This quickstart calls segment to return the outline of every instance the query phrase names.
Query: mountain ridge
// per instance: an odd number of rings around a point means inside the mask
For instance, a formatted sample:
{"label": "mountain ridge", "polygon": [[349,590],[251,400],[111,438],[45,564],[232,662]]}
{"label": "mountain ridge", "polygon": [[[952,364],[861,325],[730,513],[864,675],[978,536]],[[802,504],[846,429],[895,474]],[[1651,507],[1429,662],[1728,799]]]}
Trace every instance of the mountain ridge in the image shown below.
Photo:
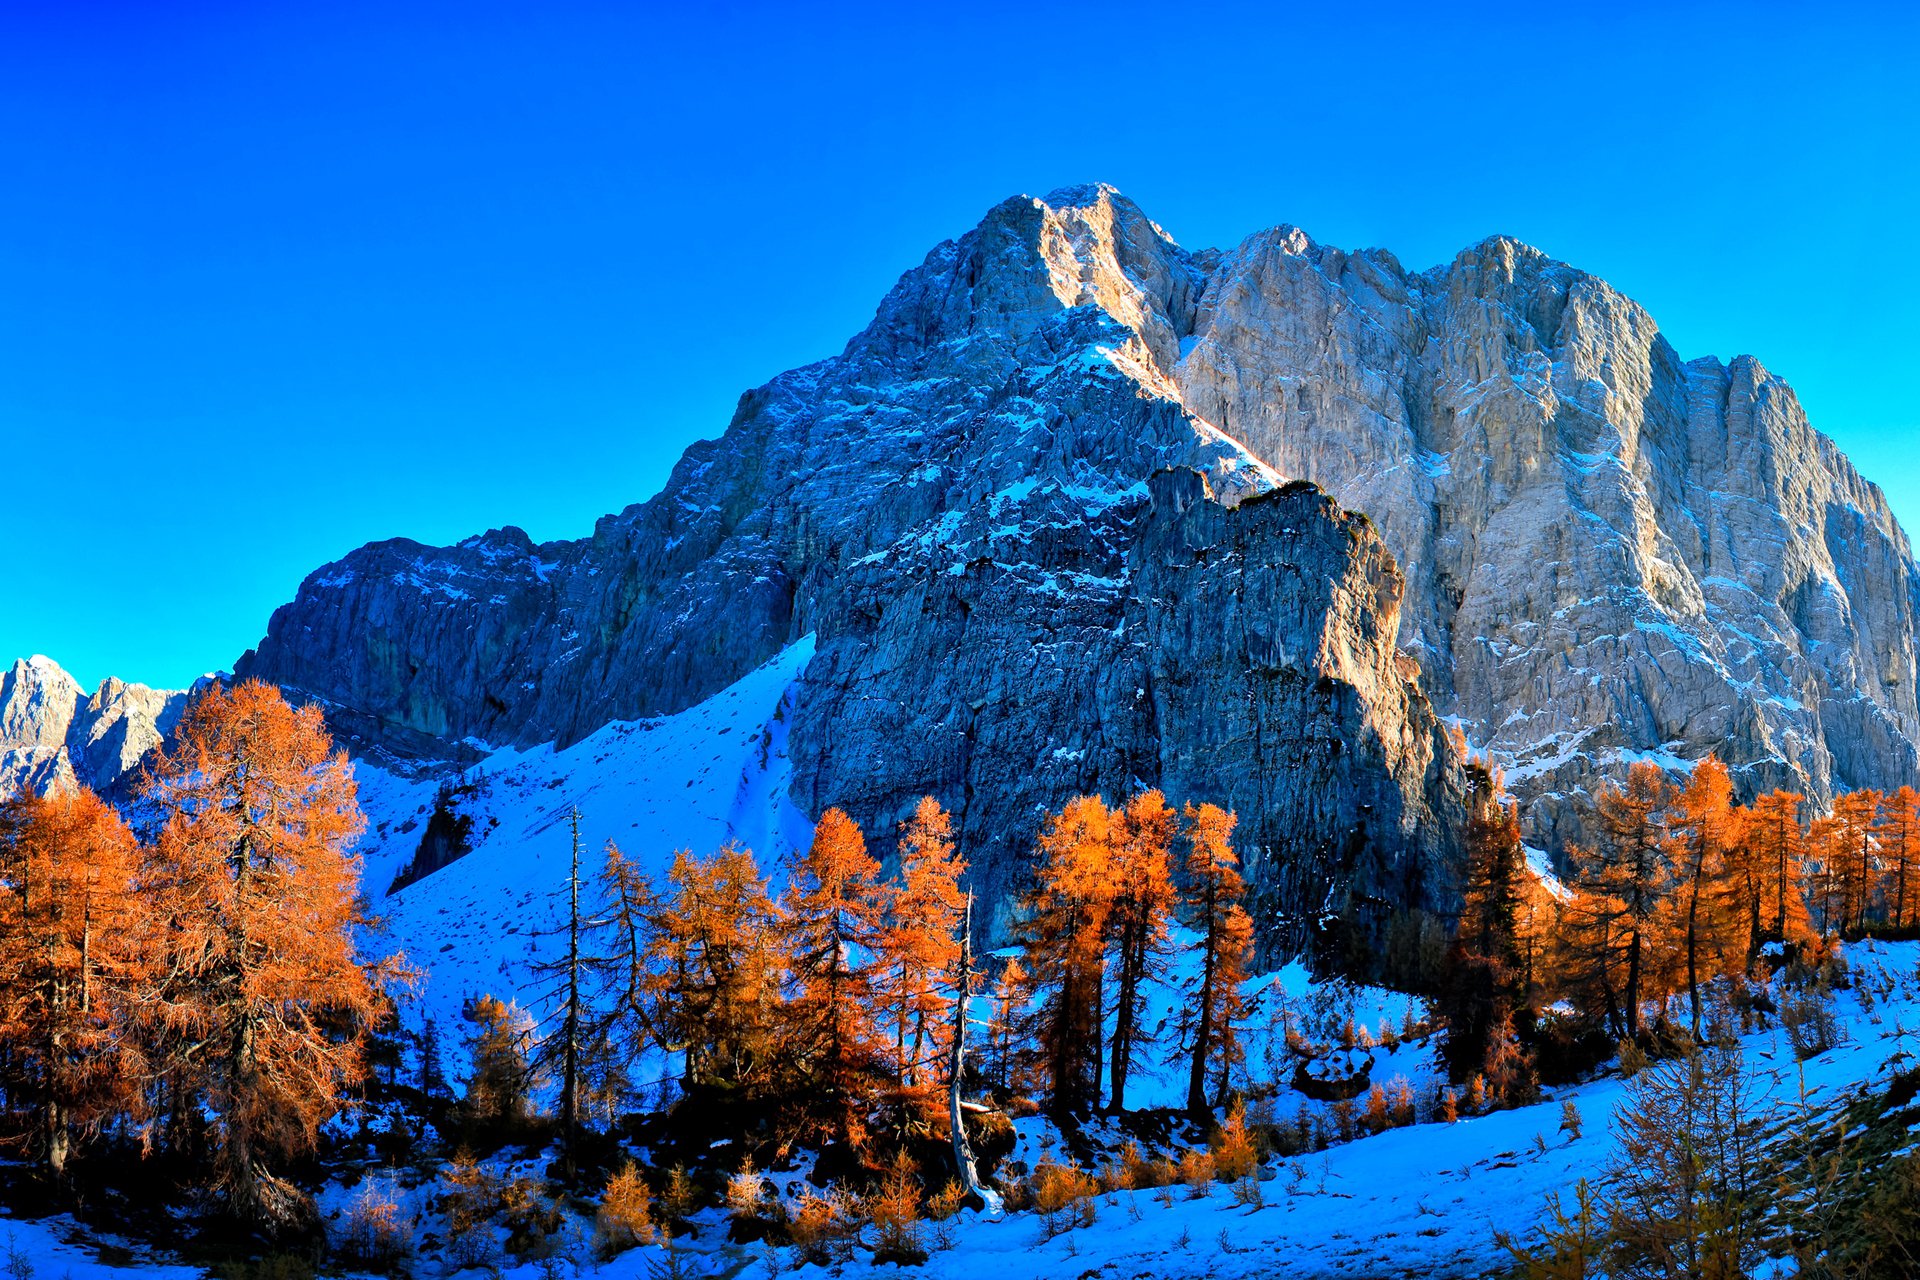
{"label": "mountain ridge", "polygon": [[[846,802],[881,831],[922,791],[962,806],[983,780],[1022,798],[969,832],[1002,899],[1015,889],[1033,809],[1076,789],[1127,789],[1180,776],[1192,744],[1164,740],[1163,673],[1210,685],[1223,704],[1250,698],[1273,651],[1305,672],[1393,615],[1392,662],[1350,665],[1369,741],[1425,740],[1341,775],[1300,846],[1283,811],[1252,837],[1270,863],[1342,863],[1355,840],[1434,871],[1452,856],[1444,811],[1456,783],[1436,726],[1445,720],[1506,768],[1538,846],[1557,849],[1584,836],[1593,790],[1638,758],[1682,765],[1716,750],[1748,791],[1792,785],[1821,805],[1839,788],[1914,780],[1920,731],[1912,656],[1920,572],[1884,497],[1805,416],[1789,387],[1752,358],[1681,360],[1644,308],[1595,278],[1507,235],[1489,236],[1429,270],[1409,273],[1388,250],[1323,247],[1292,225],[1256,232],[1231,249],[1186,250],[1114,188],[1096,183],[1002,201],[903,275],[841,351],[743,393],[725,434],[688,447],[658,495],[601,518],[586,538],[538,543],[510,525],[438,549],[400,538],[371,544],[314,571],[236,667],[322,703],[342,740],[391,769],[461,767],[500,747],[576,743],[606,724],[674,713],[718,692],[809,634],[819,647],[802,687],[792,745],[803,808]],[[1252,637],[1213,674],[1185,662],[1205,630],[1154,636],[1143,587],[1189,550],[1159,536],[1197,501],[1227,508],[1294,478],[1332,495],[1313,527],[1359,512],[1366,530],[1239,622],[1243,601],[1209,596],[1210,622]],[[1007,708],[1021,705],[1009,671],[1080,691],[980,754],[981,709],[957,685],[984,680]],[[1331,602],[1376,533],[1398,586],[1358,615]],[[1357,808],[1382,776],[1405,803],[1398,826]],[[1430,898],[1364,873],[1346,885],[1360,898]],[[944,673],[937,706],[886,646]],[[906,594],[974,623],[900,617],[893,598]],[[1311,771],[1256,752],[1241,768],[1301,780]],[[1334,609],[1332,631],[1290,610],[1309,597]],[[1199,479],[1199,498],[1158,479],[1185,469]],[[1262,802],[1301,806],[1310,793],[1285,787]],[[1327,703],[1297,714],[1346,723]],[[1292,530],[1252,554],[1280,557]]]}

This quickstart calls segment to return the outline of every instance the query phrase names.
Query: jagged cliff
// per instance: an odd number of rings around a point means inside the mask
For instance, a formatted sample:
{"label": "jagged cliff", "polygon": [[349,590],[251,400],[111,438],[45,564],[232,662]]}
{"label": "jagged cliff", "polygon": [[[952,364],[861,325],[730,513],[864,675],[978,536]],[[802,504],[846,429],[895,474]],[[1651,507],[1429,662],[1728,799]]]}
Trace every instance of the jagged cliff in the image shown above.
{"label": "jagged cliff", "polygon": [[23,789],[42,791],[84,785],[111,797],[123,796],[141,760],[169,731],[184,707],[184,692],[158,690],[109,678],[90,695],[53,660],[37,656],[16,661],[0,677],[0,798]]}
{"label": "jagged cliff", "polygon": [[[1790,783],[1820,801],[1840,787],[1915,777],[1914,559],[1882,497],[1804,417],[1790,391],[1751,360],[1681,362],[1644,311],[1599,281],[1506,238],[1489,240],[1430,272],[1408,272],[1387,252],[1328,249],[1283,226],[1227,251],[1186,252],[1108,187],[1010,199],[904,276],[846,351],[746,394],[725,435],[689,449],[660,496],[601,521],[589,539],[537,546],[511,528],[440,550],[397,541],[365,548],[313,575],[239,667],[321,700],[362,751],[431,759],[473,758],[495,744],[575,741],[607,721],[673,711],[723,687],[805,634],[819,639],[794,712],[795,797],[810,811],[835,802],[882,823],[927,789],[958,809],[985,876],[1005,881],[1023,858],[1037,808],[1075,789],[1146,784],[1233,798],[1258,828],[1265,888],[1295,914],[1321,907],[1300,866],[1338,865],[1332,897],[1426,893],[1390,868],[1446,864],[1443,814],[1453,782],[1414,671],[1438,710],[1505,763],[1542,844],[1577,836],[1590,788],[1637,757],[1681,762],[1718,750],[1748,788]],[[1227,513],[1288,476],[1315,482],[1372,525],[1295,492]],[[1225,507],[1167,481],[1145,482],[1166,467],[1191,467]],[[1266,502],[1314,505],[1275,533]]]}
{"label": "jagged cliff", "polygon": [[[690,448],[658,498],[601,521],[590,539],[537,546],[510,528],[443,550],[396,542],[365,548],[315,573],[239,667],[321,700],[362,750],[470,759],[493,745],[575,741],[608,721],[675,711],[731,683],[807,633],[819,643],[793,706],[794,797],[809,814],[836,803],[882,831],[929,791],[955,810],[981,883],[1001,905],[1024,871],[1041,811],[1077,791],[1163,785],[1175,797],[1236,802],[1270,920],[1297,922],[1343,908],[1374,917],[1393,903],[1446,906],[1453,889],[1452,772],[1439,724],[1394,648],[1401,579],[1370,524],[1296,489],[1235,521],[1223,505],[1276,488],[1282,476],[1184,406],[1167,374],[1190,331],[1204,279],[1190,258],[1128,202],[1092,187],[1043,200],[1011,199],[904,277],[841,356],[781,376],[745,397],[724,437]],[[1190,469],[1186,480],[1147,480],[1170,467]]]}
{"label": "jagged cliff", "polygon": [[1806,418],[1790,389],[1752,359],[1681,361],[1644,310],[1605,284],[1508,238],[1489,239],[1430,272],[1410,273],[1381,250],[1347,254],[1280,227],[1225,254],[1208,254],[1190,340],[1172,375],[1188,408],[1215,421],[1278,470],[1311,479],[1376,520],[1411,583],[1402,641],[1419,660],[1435,703],[1506,764],[1539,841],[1556,847],[1576,834],[1590,788],[1638,757],[1684,762],[1717,751],[1749,791],[1787,784],[1823,805],[1837,790],[1915,780],[1915,567],[1908,542],[1882,496]]}

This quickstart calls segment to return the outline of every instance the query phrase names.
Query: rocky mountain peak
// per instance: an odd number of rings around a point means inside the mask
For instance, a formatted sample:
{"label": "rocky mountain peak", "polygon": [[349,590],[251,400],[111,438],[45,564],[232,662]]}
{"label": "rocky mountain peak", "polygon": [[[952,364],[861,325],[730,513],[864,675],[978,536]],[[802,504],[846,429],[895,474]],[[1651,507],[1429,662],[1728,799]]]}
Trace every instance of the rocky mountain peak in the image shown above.
{"label": "rocky mountain peak", "polygon": [[186,694],[108,678],[90,695],[58,663],[40,654],[15,662],[0,677],[0,797],[24,789],[39,791],[85,785],[112,797],[122,794],[142,759],[161,741],[183,710]]}

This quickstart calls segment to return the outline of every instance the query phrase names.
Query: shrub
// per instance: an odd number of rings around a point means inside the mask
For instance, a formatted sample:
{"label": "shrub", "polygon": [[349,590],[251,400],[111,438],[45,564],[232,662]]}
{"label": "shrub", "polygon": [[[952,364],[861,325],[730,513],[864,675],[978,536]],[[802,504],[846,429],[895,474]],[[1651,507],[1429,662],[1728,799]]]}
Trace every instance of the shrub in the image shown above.
{"label": "shrub", "polygon": [[1804,1060],[1825,1052],[1842,1042],[1843,1030],[1834,1012],[1831,991],[1825,982],[1815,981],[1803,987],[1787,992],[1780,1001],[1780,1018],[1798,1058]]}
{"label": "shrub", "polygon": [[1582,1115],[1572,1098],[1563,1100],[1559,1130],[1568,1133],[1570,1140],[1577,1141],[1581,1136],[1583,1121]]}
{"label": "shrub", "polygon": [[749,1156],[742,1161],[740,1169],[728,1179],[725,1195],[725,1202],[728,1213],[737,1223],[757,1220],[764,1206],[763,1181]]}
{"label": "shrub", "polygon": [[1187,1186],[1190,1199],[1203,1198],[1210,1192],[1215,1175],[1215,1164],[1213,1154],[1209,1151],[1197,1148],[1188,1150],[1183,1156],[1179,1166],[1180,1180]]}
{"label": "shrub", "polygon": [[507,1229],[506,1249],[522,1262],[538,1261],[551,1256],[557,1247],[554,1238],[564,1224],[565,1216],[560,1206],[547,1196],[541,1184],[529,1177],[512,1178],[501,1186],[499,1206],[501,1224]]}
{"label": "shrub", "polygon": [[699,1206],[698,1190],[683,1165],[676,1164],[669,1171],[660,1199],[662,1210],[674,1219],[684,1219],[692,1215]]}
{"label": "shrub", "polygon": [[411,1254],[414,1223],[404,1216],[390,1185],[383,1180],[367,1179],[347,1210],[341,1229],[338,1250],[344,1260],[366,1270],[389,1273],[399,1270]]}
{"label": "shrub", "polygon": [[1392,1124],[1387,1094],[1383,1086],[1377,1083],[1370,1087],[1364,1118],[1365,1126],[1370,1133],[1377,1134],[1385,1131]]}
{"label": "shrub", "polygon": [[931,1235],[936,1248],[951,1249],[956,1242],[955,1220],[967,1201],[967,1192],[957,1181],[949,1180],[941,1190],[928,1201],[927,1215],[933,1225]]}
{"label": "shrub", "polygon": [[657,1231],[652,1220],[650,1190],[634,1164],[630,1162],[609,1177],[595,1214],[594,1245],[596,1254],[606,1260],[628,1249],[653,1242]]}
{"label": "shrub", "polygon": [[1212,1158],[1216,1175],[1223,1180],[1233,1181],[1248,1177],[1259,1165],[1259,1152],[1246,1126],[1243,1108],[1236,1106],[1229,1114],[1227,1122],[1217,1136],[1212,1148]]}
{"label": "shrub", "polygon": [[1403,1076],[1395,1076],[1389,1083],[1388,1096],[1389,1124],[1394,1127],[1410,1126],[1416,1121],[1414,1095],[1410,1082]]}
{"label": "shrub", "polygon": [[492,1173],[477,1163],[471,1152],[462,1148],[442,1171],[440,1178],[442,1190],[441,1205],[448,1227],[447,1258],[457,1268],[482,1266],[491,1260],[495,1249],[493,1230],[500,1206],[500,1183]]}
{"label": "shrub", "polygon": [[915,1265],[926,1261],[928,1254],[922,1242],[920,1188],[915,1163],[903,1149],[898,1152],[877,1189],[866,1201],[867,1216],[875,1230],[874,1255],[876,1262],[887,1261]]}
{"label": "shrub", "polygon": [[823,1196],[807,1187],[791,1209],[788,1222],[789,1235],[803,1260],[823,1265],[850,1260],[860,1226],[858,1201],[837,1186]]}
{"label": "shrub", "polygon": [[1059,1164],[1043,1160],[1035,1169],[1031,1181],[1034,1209],[1043,1216],[1046,1234],[1050,1237],[1074,1228],[1091,1226],[1097,1218],[1096,1196],[1099,1189],[1095,1181],[1076,1166]]}

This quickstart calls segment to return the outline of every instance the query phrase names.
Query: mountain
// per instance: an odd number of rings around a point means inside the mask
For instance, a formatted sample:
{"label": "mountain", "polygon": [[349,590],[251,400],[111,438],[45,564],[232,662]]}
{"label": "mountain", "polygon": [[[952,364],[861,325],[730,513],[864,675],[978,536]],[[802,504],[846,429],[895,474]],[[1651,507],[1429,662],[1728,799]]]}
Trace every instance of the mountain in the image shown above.
{"label": "mountain", "polygon": [[177,720],[186,700],[185,692],[158,690],[109,678],[90,695],[63,669],[45,656],[15,661],[0,677],[0,797],[26,788],[38,791],[84,785],[109,796],[120,797],[145,754],[158,744]]}
{"label": "mountain", "polygon": [[537,545],[513,527],[438,549],[399,539],[362,548],[312,574],[236,668],[323,703],[340,736],[400,785],[551,748],[556,769],[620,727],[666,723],[770,668],[793,672],[759,736],[781,735],[778,788],[803,819],[839,803],[881,840],[922,792],[954,809],[981,886],[1003,909],[1027,862],[1038,814],[1076,792],[1146,787],[1237,806],[1269,937],[1294,947],[1310,922],[1345,913],[1373,935],[1401,908],[1448,909],[1457,862],[1458,767],[1444,725],[1505,765],[1537,846],[1557,850],[1585,833],[1593,788],[1642,758],[1678,766],[1718,751],[1747,793],[1786,784],[1822,804],[1838,790],[1920,777],[1914,622],[1920,572],[1884,498],[1806,418],[1789,388],[1752,359],[1681,361],[1645,311],[1604,283],[1508,238],[1487,239],[1439,268],[1412,273],[1380,249],[1347,253],[1280,226],[1227,251],[1185,251],[1119,193],[1101,185],[1009,200],[904,275],[845,351],[746,393],[724,435],[690,447],[657,497],[600,520],[589,538]]}
{"label": "mountain", "polygon": [[689,448],[658,497],[601,521],[588,540],[537,545],[511,528],[438,550],[403,541],[373,545],[314,573],[237,668],[319,700],[363,754],[469,763],[502,746],[569,745],[609,723],[672,714],[718,692],[809,635],[816,646],[792,702],[792,800],[810,816],[836,803],[882,836],[928,792],[950,807],[986,898],[1003,910],[1025,871],[1041,811],[1078,792],[1164,786],[1175,801],[1212,799],[1237,806],[1272,938],[1345,910],[1376,933],[1397,908],[1450,905],[1458,840],[1448,817],[1460,786],[1442,726],[1395,646],[1404,581],[1372,525],[1279,474],[1184,406],[1165,372],[1189,330],[1203,277],[1159,228],[1104,187],[1009,202],[905,276],[842,355],[783,375],[744,397],[724,437]]}
{"label": "mountain", "polygon": [[1430,272],[1408,273],[1386,252],[1341,253],[1283,227],[1254,237],[1230,253],[1197,255],[1207,281],[1194,302],[1193,334],[1170,373],[1187,408],[1222,427],[1275,469],[1310,479],[1375,520],[1411,584],[1401,636],[1438,708],[1503,763],[1541,845],[1577,838],[1592,788],[1637,758],[1683,763],[1717,751],[1747,792],[1788,785],[1823,806],[1837,791],[1916,780],[1915,603],[1920,584],[1910,546],[1882,496],[1806,418],[1791,390],[1752,358],[1680,360],[1646,311],[1602,282],[1508,238],[1489,239]]}

